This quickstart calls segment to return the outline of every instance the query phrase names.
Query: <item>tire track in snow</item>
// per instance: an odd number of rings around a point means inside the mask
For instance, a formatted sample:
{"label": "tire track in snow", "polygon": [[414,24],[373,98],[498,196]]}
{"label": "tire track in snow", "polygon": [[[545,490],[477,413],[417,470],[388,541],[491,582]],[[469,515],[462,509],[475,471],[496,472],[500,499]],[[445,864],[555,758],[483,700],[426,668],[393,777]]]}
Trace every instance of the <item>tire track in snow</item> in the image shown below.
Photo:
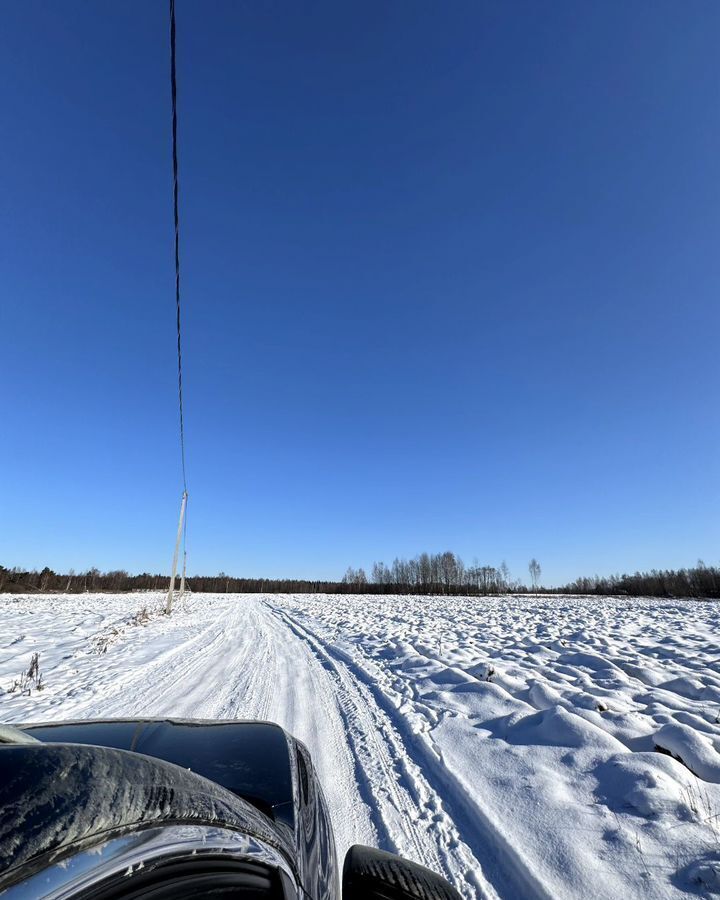
{"label": "tire track in snow", "polygon": [[[346,737],[356,759],[359,776],[368,788],[382,822],[380,830],[390,838],[391,848],[445,874],[465,896],[494,898],[499,895],[487,879],[477,856],[461,838],[441,799],[443,792],[426,779],[427,768],[413,757],[398,728],[382,702],[378,703],[366,677],[358,677],[345,660],[313,632],[289,613],[265,600],[266,606],[286,623],[288,629],[307,645],[323,666],[334,683],[334,692],[347,727]],[[507,896],[528,896],[523,889]]]}
{"label": "tire track in snow", "polygon": [[[258,626],[267,634],[272,648],[271,667],[265,682],[270,698],[267,716],[304,742],[310,750],[328,801],[340,862],[349,846],[355,843],[377,845],[381,839],[377,828],[374,800],[364,793],[356,776],[356,763],[346,739],[344,722],[330,681],[325,670],[306,645],[290,632],[286,624],[276,616],[257,598],[253,598],[253,612],[260,620]],[[241,704],[239,711],[243,716],[248,714],[247,708]]]}
{"label": "tire track in snow", "polygon": [[205,653],[196,653],[196,660],[191,662],[190,669],[182,674],[180,697],[177,692],[170,698],[171,708],[168,714],[178,716],[225,719],[235,718],[268,719],[271,695],[267,681],[273,682],[273,650],[268,633],[259,620],[253,605],[236,600],[232,608],[223,610],[221,620],[211,619],[207,630],[215,630],[216,634]]}
{"label": "tire track in snow", "polygon": [[[407,809],[408,805],[402,798],[396,784],[392,760],[385,747],[377,740],[370,741],[373,730],[363,729],[361,712],[335,671],[327,665],[327,660],[312,647],[288,622],[282,622],[285,629],[289,627],[294,636],[302,641],[304,654],[309,651],[314,662],[320,666],[323,674],[325,701],[333,704],[338,714],[337,729],[345,738],[344,742],[349,749],[356,786],[366,802],[380,844],[389,851],[396,852],[406,848],[407,840],[399,843],[393,836],[393,831],[379,811],[376,797],[373,791],[373,782],[362,762],[372,754],[373,764],[379,767],[383,775],[384,790],[391,794],[396,808],[400,810]],[[424,847],[412,829],[407,836],[413,845],[415,859],[422,859]],[[401,829],[404,824],[401,819],[399,824]],[[315,704],[319,700],[316,691]]]}

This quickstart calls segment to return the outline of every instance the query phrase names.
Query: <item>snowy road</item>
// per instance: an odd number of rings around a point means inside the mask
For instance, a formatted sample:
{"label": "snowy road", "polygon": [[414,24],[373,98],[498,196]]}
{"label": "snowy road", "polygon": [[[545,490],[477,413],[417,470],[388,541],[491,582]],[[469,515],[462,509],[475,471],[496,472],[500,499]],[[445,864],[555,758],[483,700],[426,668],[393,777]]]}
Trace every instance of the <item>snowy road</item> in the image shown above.
{"label": "snowy road", "polygon": [[[357,841],[393,850],[444,873],[466,897],[676,896],[689,889],[713,889],[714,865],[720,870],[716,822],[720,807],[720,685],[712,633],[718,622],[718,604],[670,605],[647,601],[550,601],[426,598],[314,597],[206,595],[187,598],[171,617],[135,618],[141,606],[158,609],[157,595],[0,598],[0,720],[14,722],[105,716],[157,716],[266,719],[280,723],[309,746],[331,808],[340,853]],[[10,688],[37,651],[45,686],[24,693]],[[686,762],[656,752],[656,745]]]}
{"label": "snowy road", "polygon": [[[106,636],[111,642],[105,652],[88,653],[83,614],[70,625],[69,632],[82,632],[78,649],[61,660],[56,676],[62,672],[70,689],[57,693],[46,671],[47,688],[13,708],[14,695],[6,695],[3,721],[125,716],[156,716],[265,719],[279,723],[309,746],[331,808],[340,857],[353,842],[377,845],[430,865],[464,888],[468,896],[494,896],[493,890],[484,883],[479,862],[465,844],[392,723],[365,685],[357,681],[342,661],[334,659],[322,643],[265,598],[251,597],[228,601],[216,598],[192,599],[168,622],[159,617],[142,627],[123,628],[124,617],[113,618],[88,642],[103,647]],[[27,654],[24,640],[15,646]]]}

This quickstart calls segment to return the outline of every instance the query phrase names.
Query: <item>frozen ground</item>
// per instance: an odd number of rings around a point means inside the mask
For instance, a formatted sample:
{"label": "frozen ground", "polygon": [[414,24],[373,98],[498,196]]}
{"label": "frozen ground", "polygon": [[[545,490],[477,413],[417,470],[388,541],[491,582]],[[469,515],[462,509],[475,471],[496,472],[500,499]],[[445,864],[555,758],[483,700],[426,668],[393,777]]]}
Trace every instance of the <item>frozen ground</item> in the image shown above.
{"label": "frozen ground", "polygon": [[[332,811],[340,852],[356,841],[399,851],[446,874],[466,897],[543,898],[671,897],[720,893],[720,603],[550,598],[459,598],[197,595],[186,599],[172,616],[134,617],[142,607],[158,608],[158,595],[0,597],[0,720],[13,723],[75,717],[135,715],[260,718],[277,721],[305,741],[313,753]],[[9,691],[37,651],[44,688]]]}

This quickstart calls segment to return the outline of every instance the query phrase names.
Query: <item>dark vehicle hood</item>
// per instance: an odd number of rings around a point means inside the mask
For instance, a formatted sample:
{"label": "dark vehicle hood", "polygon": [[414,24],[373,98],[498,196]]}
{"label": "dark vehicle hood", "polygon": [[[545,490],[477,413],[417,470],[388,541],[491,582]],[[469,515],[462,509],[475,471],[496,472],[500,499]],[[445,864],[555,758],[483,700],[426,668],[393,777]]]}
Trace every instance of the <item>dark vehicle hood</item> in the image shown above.
{"label": "dark vehicle hood", "polygon": [[0,890],[70,855],[114,837],[156,825],[181,824],[198,824],[222,827],[254,837],[281,852],[294,869],[292,843],[285,838],[286,832],[249,804],[212,781],[167,762],[130,752],[102,747],[73,744],[31,744],[0,746]]}
{"label": "dark vehicle hood", "polygon": [[173,763],[207,778],[250,803],[278,823],[294,828],[294,814],[293,789],[288,735],[279,726],[266,722],[159,719],[114,719],[110,720],[77,721],[18,726],[26,733],[43,742],[78,743],[128,750]]}

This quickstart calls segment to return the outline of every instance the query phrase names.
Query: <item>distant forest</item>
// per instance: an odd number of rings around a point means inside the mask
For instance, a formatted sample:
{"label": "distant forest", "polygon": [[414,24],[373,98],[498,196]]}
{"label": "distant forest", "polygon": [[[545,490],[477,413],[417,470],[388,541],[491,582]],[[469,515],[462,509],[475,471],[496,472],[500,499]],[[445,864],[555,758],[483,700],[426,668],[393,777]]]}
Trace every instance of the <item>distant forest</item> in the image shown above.
{"label": "distant forest", "polygon": [[[385,594],[466,595],[520,594],[524,593],[647,596],[674,598],[720,598],[720,567],[706,566],[701,560],[692,568],[579,578],[568,585],[549,589],[541,586],[541,565],[534,559],[529,561],[530,586],[513,577],[505,563],[497,567],[489,565],[467,565],[454,553],[448,551],[440,554],[421,554],[411,560],[395,559],[390,567],[379,561],[373,565],[369,578],[363,569],[349,568],[341,581],[244,578],[231,576],[222,572],[213,576],[192,576],[187,579],[188,589],[194,592]],[[130,574],[123,570],[102,572],[95,568],[80,572],[57,573],[49,568],[31,571],[0,566],[0,592],[52,592],[75,593],[92,592],[159,591],[167,589],[169,577],[165,574]]]}

